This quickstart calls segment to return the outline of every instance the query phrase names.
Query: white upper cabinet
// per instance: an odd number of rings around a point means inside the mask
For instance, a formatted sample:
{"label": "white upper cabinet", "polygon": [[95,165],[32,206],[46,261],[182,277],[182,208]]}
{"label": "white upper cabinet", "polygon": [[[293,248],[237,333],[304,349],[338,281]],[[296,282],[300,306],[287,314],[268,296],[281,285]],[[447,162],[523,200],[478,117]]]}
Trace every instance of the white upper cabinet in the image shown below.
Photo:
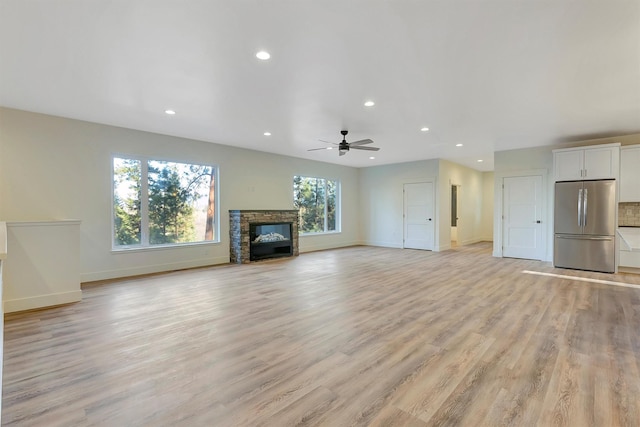
{"label": "white upper cabinet", "polygon": [[574,180],[618,178],[620,157],[620,143],[610,144],[576,148],[554,150],[554,181],[569,181]]}
{"label": "white upper cabinet", "polygon": [[619,202],[640,202],[640,145],[634,145],[621,148],[620,167]]}

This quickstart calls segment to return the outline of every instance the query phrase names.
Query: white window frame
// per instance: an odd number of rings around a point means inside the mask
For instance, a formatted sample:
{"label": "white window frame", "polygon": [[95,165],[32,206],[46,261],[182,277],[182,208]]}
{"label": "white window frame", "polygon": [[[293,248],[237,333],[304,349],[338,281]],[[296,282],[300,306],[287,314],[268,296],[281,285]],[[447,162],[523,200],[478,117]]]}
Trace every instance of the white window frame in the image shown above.
{"label": "white window frame", "polygon": [[[317,179],[321,179],[325,181],[325,189],[324,193],[326,198],[327,193],[326,188],[326,181],[332,181],[336,183],[336,230],[327,230],[328,226],[328,204],[325,198],[324,207],[324,230],[317,232],[303,232],[299,227],[299,235],[304,236],[312,236],[341,233],[341,181],[338,179],[300,174],[297,174],[292,177],[292,185],[296,177]],[[295,205],[295,199],[294,201],[294,207]]]}
{"label": "white window frame", "polygon": [[[189,161],[170,159],[158,157],[151,157],[118,153],[112,153],[110,160],[110,205],[111,217],[110,221],[111,227],[111,242],[112,252],[145,251],[171,248],[189,246],[194,246],[216,244],[220,244],[220,215],[219,166],[215,164],[194,163]],[[215,170],[215,199],[213,225],[215,238],[212,240],[206,240],[194,242],[159,244],[149,244],[149,237],[148,162],[150,161],[170,162],[211,167]],[[141,198],[140,205],[141,217],[140,244],[132,245],[115,245],[115,219],[114,200],[115,196],[114,179],[114,158],[135,160],[141,162]]]}

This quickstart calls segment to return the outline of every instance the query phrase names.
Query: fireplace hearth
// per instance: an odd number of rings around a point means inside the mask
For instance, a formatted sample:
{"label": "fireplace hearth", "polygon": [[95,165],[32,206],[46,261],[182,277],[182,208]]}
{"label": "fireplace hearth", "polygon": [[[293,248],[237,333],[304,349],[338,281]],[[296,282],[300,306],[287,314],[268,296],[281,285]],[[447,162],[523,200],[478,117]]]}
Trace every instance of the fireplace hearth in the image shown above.
{"label": "fireplace hearth", "polygon": [[298,210],[230,210],[230,262],[235,263],[247,263],[267,259],[294,256],[299,255],[298,244]]}

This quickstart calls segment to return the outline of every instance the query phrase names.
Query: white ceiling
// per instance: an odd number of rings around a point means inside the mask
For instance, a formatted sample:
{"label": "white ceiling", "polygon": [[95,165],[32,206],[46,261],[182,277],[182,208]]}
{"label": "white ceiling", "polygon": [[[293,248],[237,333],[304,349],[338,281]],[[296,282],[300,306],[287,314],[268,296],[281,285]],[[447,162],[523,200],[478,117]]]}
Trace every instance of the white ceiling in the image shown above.
{"label": "white ceiling", "polygon": [[[640,132],[640,0],[440,0],[252,0],[167,1],[163,0],[0,0],[0,102],[3,106],[358,167],[442,157],[480,170],[492,170],[495,151]],[[357,150],[339,158],[337,150],[306,151],[324,145],[319,139],[339,142],[341,129],[349,129],[348,141],[371,137],[381,149],[370,161],[371,152]],[[254,55],[262,48],[272,53],[270,61],[260,61]],[[377,104],[369,109],[362,104],[369,99]],[[165,115],[165,109],[177,110],[174,116]]]}

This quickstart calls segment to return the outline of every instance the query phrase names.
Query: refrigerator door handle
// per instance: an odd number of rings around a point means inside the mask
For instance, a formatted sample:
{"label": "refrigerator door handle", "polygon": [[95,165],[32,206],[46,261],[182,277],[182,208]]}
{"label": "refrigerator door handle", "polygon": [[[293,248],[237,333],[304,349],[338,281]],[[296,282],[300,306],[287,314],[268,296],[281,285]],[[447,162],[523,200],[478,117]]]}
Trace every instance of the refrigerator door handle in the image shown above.
{"label": "refrigerator door handle", "polygon": [[578,192],[577,212],[578,222],[578,227],[582,227],[582,215],[583,195],[583,189],[579,189]]}
{"label": "refrigerator door handle", "polygon": [[586,227],[587,225],[587,211],[588,193],[588,189],[585,188],[583,191],[584,206],[583,207],[583,226]]}
{"label": "refrigerator door handle", "polygon": [[583,240],[585,240],[608,241],[613,239],[613,236],[597,236],[575,235],[560,235],[556,234],[555,237],[557,239]]}

